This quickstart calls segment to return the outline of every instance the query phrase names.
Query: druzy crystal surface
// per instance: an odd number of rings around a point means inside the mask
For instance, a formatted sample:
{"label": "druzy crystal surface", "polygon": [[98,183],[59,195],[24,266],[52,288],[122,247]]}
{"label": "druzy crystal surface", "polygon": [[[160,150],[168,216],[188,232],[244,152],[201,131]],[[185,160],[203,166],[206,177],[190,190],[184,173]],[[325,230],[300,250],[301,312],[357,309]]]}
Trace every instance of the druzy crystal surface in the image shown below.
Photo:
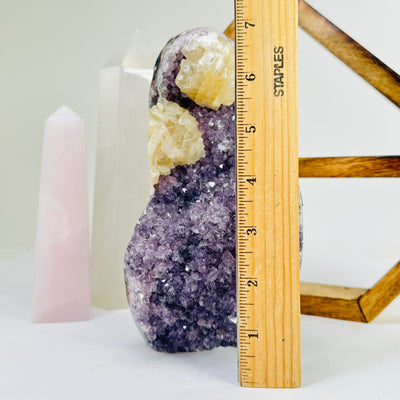
{"label": "druzy crystal surface", "polygon": [[136,226],[125,255],[125,277],[130,308],[137,324],[146,341],[156,350],[169,352],[194,351],[236,345],[235,186],[235,123],[234,92],[234,56],[233,43],[225,36],[207,29],[197,29],[186,32],[170,41],[162,52],[156,64],[150,95],[149,130],[149,149],[152,181],[155,185],[154,194]]}

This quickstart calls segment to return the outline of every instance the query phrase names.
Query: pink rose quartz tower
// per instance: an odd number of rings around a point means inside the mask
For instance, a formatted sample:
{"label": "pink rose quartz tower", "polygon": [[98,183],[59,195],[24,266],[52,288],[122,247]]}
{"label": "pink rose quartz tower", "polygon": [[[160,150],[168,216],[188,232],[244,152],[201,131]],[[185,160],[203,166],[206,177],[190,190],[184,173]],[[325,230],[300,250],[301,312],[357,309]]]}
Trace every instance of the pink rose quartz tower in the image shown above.
{"label": "pink rose quartz tower", "polygon": [[36,246],[36,271],[33,301],[33,318],[35,322],[62,322],[88,319],[90,314],[89,235],[87,160],[85,147],[84,124],[81,118],[64,105],[46,120],[44,137]]}

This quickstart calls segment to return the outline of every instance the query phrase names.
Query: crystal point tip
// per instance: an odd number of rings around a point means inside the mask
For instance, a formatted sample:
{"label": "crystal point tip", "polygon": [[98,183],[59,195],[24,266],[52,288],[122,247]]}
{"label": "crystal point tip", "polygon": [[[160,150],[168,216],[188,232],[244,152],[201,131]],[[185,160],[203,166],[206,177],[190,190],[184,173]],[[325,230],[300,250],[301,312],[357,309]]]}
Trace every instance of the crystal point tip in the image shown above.
{"label": "crystal point tip", "polygon": [[82,120],[80,116],[74,111],[72,109],[65,105],[64,105],[59,108],[52,114],[48,117],[48,120],[55,119],[75,119]]}

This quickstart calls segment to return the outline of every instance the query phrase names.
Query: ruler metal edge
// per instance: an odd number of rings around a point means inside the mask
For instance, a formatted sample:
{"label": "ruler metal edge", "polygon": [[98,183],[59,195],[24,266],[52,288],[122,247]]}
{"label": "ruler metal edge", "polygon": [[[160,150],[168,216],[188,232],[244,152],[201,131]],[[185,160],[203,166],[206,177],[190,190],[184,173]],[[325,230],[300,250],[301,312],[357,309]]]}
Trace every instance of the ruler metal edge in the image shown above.
{"label": "ruler metal edge", "polygon": [[236,189],[237,297],[238,363],[240,385],[248,387],[278,387],[287,388],[300,386],[301,375],[300,344],[300,316],[298,170],[297,39],[297,0],[235,0],[236,134]]}

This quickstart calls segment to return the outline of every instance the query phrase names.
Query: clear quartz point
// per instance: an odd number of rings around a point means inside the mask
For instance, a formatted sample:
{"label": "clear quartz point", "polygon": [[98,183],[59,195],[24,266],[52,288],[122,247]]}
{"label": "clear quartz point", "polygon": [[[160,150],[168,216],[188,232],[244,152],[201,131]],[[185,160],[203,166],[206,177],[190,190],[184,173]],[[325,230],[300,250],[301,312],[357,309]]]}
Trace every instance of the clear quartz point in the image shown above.
{"label": "clear quartz point", "polygon": [[136,223],[148,200],[150,192],[149,173],[146,136],[148,115],[147,99],[153,70],[149,62],[151,54],[140,32],[136,32],[128,49],[114,56],[100,71],[99,104],[99,119],[96,154],[96,170],[92,235],[91,269],[92,301],[93,306],[106,309],[124,308],[128,306],[122,270],[124,249],[131,234],[131,227]]}

